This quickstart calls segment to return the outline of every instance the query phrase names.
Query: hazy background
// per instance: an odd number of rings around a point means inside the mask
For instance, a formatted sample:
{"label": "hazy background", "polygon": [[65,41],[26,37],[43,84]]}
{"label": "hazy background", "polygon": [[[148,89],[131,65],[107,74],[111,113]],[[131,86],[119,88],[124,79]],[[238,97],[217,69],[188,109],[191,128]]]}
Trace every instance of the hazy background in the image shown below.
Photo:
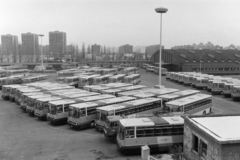
{"label": "hazy background", "polygon": [[20,43],[21,41],[21,33],[31,32],[38,34],[44,34],[43,43],[44,45],[49,43],[48,38],[48,32],[59,30],[67,33],[67,43],[72,44],[70,43],[82,45],[83,41],[86,44],[97,44],[117,47],[124,44],[138,45],[145,46],[159,43],[160,14],[155,13],[154,9],[158,7],[165,7],[169,9],[167,13],[163,15],[163,45],[167,48],[178,45],[197,43],[204,42],[202,43],[211,42],[219,45],[226,46],[232,44],[239,45],[240,38],[240,1],[238,0],[145,0],[2,0],[0,6],[0,35],[8,34],[17,35]]}

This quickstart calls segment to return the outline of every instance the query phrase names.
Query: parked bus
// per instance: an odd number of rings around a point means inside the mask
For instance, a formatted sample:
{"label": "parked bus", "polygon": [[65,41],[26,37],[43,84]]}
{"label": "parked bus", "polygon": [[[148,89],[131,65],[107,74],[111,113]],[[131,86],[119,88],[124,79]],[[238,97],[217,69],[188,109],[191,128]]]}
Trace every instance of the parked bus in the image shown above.
{"label": "parked bus", "polygon": [[124,81],[124,77],[127,75],[125,74],[119,74],[115,75],[111,77],[109,77],[109,83],[123,83]]}
{"label": "parked bus", "polygon": [[154,66],[150,65],[148,65],[146,69],[147,71],[154,72]]}
{"label": "parked bus", "polygon": [[123,70],[123,74],[129,75],[134,74],[139,74],[140,72],[138,67],[127,67],[129,68],[124,68]]}
{"label": "parked bus", "polygon": [[118,93],[123,92],[132,91],[137,90],[141,90],[146,88],[146,86],[140,85],[133,85],[135,86],[130,86],[119,88],[113,89],[103,90],[102,93],[105,94],[109,94],[117,96]]}
{"label": "parked bus", "polygon": [[184,123],[184,119],[179,116],[165,116],[167,117],[162,116],[162,117],[137,118],[129,119],[123,119],[119,120],[119,127],[117,137],[117,143],[118,147],[122,152],[135,150],[139,152],[141,151],[141,147],[147,144],[150,147],[151,151],[157,150],[162,152],[169,151],[169,147],[176,145],[183,145]]}
{"label": "parked bus", "polygon": [[184,91],[180,91],[172,93],[159,96],[157,97],[161,99],[162,99],[163,103],[164,103],[174,100],[182,98],[193,95],[201,93],[200,91],[196,90],[182,90]]}
{"label": "parked bus", "polygon": [[118,74],[118,69],[116,68],[104,68],[106,69],[101,69],[103,70],[102,74],[104,75],[108,74],[112,74],[113,75]]}
{"label": "parked bus", "polygon": [[221,94],[223,92],[224,88],[224,86],[225,82],[219,81],[213,81],[212,89],[211,90],[212,94]]}
{"label": "parked bus", "polygon": [[112,74],[108,74],[104,75],[96,77],[93,78],[93,85],[105,84],[109,82],[109,78],[113,76]]}
{"label": "parked bus", "polygon": [[35,104],[35,100],[39,98],[44,98],[51,97],[51,95],[47,94],[39,94],[41,95],[36,95],[28,96],[27,101],[26,105],[27,103],[27,105],[22,107],[22,109],[28,113],[30,113],[28,114],[34,116],[35,106],[36,108]]}
{"label": "parked bus", "polygon": [[[114,98],[106,99],[95,101],[83,103],[79,102],[82,104],[71,105],[70,114],[69,118],[68,119],[68,124],[73,127],[76,128],[83,128],[91,126],[95,126],[96,114],[96,109],[100,107],[108,105],[121,103],[129,101],[135,100],[135,98],[129,97],[117,97],[119,98]],[[87,110],[91,110],[90,114],[88,116]],[[85,110],[85,112],[84,116],[80,116],[82,112],[84,112]],[[96,125],[102,125],[97,122]]]}
{"label": "parked bus", "polygon": [[233,90],[233,86],[240,86],[240,83],[226,83],[224,84],[223,95],[226,97],[231,97],[231,93]]}
{"label": "parked bus", "polygon": [[212,110],[212,97],[211,95],[201,94],[197,94],[195,95],[194,95],[171,101],[165,103],[165,105],[168,111],[175,114],[181,114],[198,115],[203,115],[210,114]]}
{"label": "parked bus", "polygon": [[235,100],[240,100],[240,86],[233,86],[231,94],[232,99]]}
{"label": "parked bus", "polygon": [[152,113],[155,111],[162,109],[162,103],[161,99],[157,98],[148,98],[144,99],[141,99],[114,105],[110,105],[102,107],[97,108],[97,118],[95,121],[95,128],[101,131],[102,129],[103,131],[104,124],[107,116],[121,115],[128,116],[130,117],[140,113]]}
{"label": "parked bus", "polygon": [[83,88],[83,86],[88,85],[92,85],[93,83],[93,78],[96,77],[101,76],[99,75],[89,75],[91,76],[80,77],[79,80],[78,86],[79,88]]}
{"label": "parked bus", "polygon": [[69,77],[65,77],[63,80],[63,83],[68,84],[70,86],[72,86],[77,87],[79,82],[79,76],[73,76]]}
{"label": "parked bus", "polygon": [[48,109],[48,102],[53,101],[61,100],[62,98],[57,96],[54,96],[50,97],[36,99],[35,105],[36,103],[36,108],[34,112],[34,115],[40,119],[45,120],[47,115]]}
{"label": "parked bus", "polygon": [[21,101],[19,103],[20,108],[25,108],[23,107],[27,106],[28,101],[28,97],[30,96],[41,95],[45,94],[42,92],[38,92],[40,91],[36,92],[24,93],[22,95]]}
{"label": "parked bus", "polygon": [[135,85],[140,83],[141,82],[140,75],[141,74],[132,74],[130,75],[129,75],[125,77],[124,78],[124,83],[127,83]]}
{"label": "parked bus", "polygon": [[18,70],[6,70],[7,74],[7,76],[12,76],[15,75],[13,76],[18,75],[28,75],[30,70],[26,69],[20,69]]}
{"label": "parked bus", "polygon": [[161,88],[163,89],[158,89],[146,90],[145,93],[148,93],[156,95],[154,96],[157,97],[161,95],[172,93],[180,91],[178,90],[180,89],[166,88]]}
{"label": "parked bus", "polygon": [[22,83],[30,83],[44,80],[49,79],[49,75],[36,75],[38,76],[34,76],[23,78],[22,79]]}
{"label": "parked bus", "polygon": [[84,97],[80,97],[76,99],[79,101],[79,103],[83,103],[96,101],[105,99],[116,98],[116,97],[112,95],[102,94],[103,95],[99,95]]}
{"label": "parked bus", "polygon": [[133,94],[132,97],[135,97],[137,99],[152,98],[156,97],[155,94],[149,93],[148,93],[136,93],[138,94]]}

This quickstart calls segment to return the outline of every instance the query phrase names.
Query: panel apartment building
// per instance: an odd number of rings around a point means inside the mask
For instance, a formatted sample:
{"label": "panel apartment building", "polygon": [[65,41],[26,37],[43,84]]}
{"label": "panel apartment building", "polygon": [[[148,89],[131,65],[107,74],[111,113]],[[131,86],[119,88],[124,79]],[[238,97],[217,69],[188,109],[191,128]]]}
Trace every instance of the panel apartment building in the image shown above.
{"label": "panel apartment building", "polygon": [[66,51],[66,34],[65,32],[55,31],[53,32],[49,32],[49,50],[50,54],[49,57],[52,58],[58,59],[61,60],[64,58]]}
{"label": "panel apartment building", "polygon": [[21,49],[20,62],[23,63],[33,63],[40,62],[40,55],[39,40],[38,35],[33,33],[22,33],[22,45]]}
{"label": "panel apartment building", "polygon": [[10,63],[18,63],[19,61],[18,43],[18,37],[13,35],[8,34],[6,35],[1,35],[1,45],[2,43],[1,51],[1,55],[0,60],[1,62]]}

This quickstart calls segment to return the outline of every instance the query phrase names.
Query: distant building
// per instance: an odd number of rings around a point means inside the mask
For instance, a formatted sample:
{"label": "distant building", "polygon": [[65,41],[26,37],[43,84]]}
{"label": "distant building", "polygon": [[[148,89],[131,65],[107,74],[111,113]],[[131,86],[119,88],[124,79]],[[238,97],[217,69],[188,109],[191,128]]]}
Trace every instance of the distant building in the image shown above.
{"label": "distant building", "polygon": [[49,32],[49,49],[50,55],[48,55],[52,58],[57,58],[61,60],[64,58],[66,51],[66,33],[64,32],[55,31],[53,32]]}
{"label": "distant building", "polygon": [[[148,46],[145,48],[146,56],[147,59],[150,59],[154,53],[158,50],[159,50],[159,46],[161,45],[157,44],[159,45],[154,45]],[[162,46],[162,51],[164,48],[164,46]]]}
{"label": "distant building", "polygon": [[13,35],[8,34],[6,35],[2,35],[1,38],[1,42],[2,46],[1,51],[1,62],[14,63],[18,63],[19,61],[18,43],[18,37]]}
{"label": "distant building", "polygon": [[126,54],[124,53],[133,53],[133,46],[128,44],[124,45],[123,45],[119,47],[119,51],[120,55],[122,53]]}
{"label": "distant building", "polygon": [[91,46],[91,50],[92,54],[97,55],[99,55],[101,51],[101,46],[96,44],[95,44]]}
{"label": "distant building", "polygon": [[22,42],[21,53],[20,58],[21,56],[20,62],[23,63],[32,63],[39,62],[40,60],[40,52],[39,43],[39,39],[37,34],[29,33],[24,33],[20,36],[22,36]]}
{"label": "distant building", "polygon": [[223,46],[215,45],[213,43],[209,42],[205,44],[203,44],[202,42],[198,44],[193,43],[195,44],[191,45],[185,45],[175,46],[170,49],[179,49],[194,50],[200,50],[204,49],[215,50],[222,50],[223,48]]}
{"label": "distant building", "polygon": [[240,160],[240,136],[239,138],[240,131],[238,126],[240,125],[240,115],[210,115],[208,116],[191,116],[185,118],[184,127],[184,136],[183,155],[185,160]]}

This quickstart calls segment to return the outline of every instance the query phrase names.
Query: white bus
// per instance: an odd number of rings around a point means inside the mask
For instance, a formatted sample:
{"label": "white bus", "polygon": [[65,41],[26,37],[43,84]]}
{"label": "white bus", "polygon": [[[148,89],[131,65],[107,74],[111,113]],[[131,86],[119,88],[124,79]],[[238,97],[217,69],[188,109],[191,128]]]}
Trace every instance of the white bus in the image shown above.
{"label": "white bus", "polygon": [[201,94],[196,94],[191,96],[190,96],[167,102],[165,104],[166,107],[169,112],[175,114],[181,114],[198,115],[203,115],[210,114],[212,110],[212,97],[211,95]]}
{"label": "white bus", "polygon": [[41,92],[37,91],[39,92],[37,92],[23,93],[22,96],[21,101],[19,103],[20,106],[23,106],[19,108],[24,108],[26,105],[27,107],[28,99],[29,96],[42,95],[45,93]]}
{"label": "white bus", "polygon": [[112,74],[108,74],[104,75],[96,77],[93,78],[93,85],[105,84],[109,82],[109,78],[113,76]]}
{"label": "white bus", "polygon": [[110,74],[114,75],[118,73],[118,69],[116,68],[106,68],[101,70],[104,71],[102,73],[103,75]]}
{"label": "white bus", "polygon": [[7,76],[20,75],[28,75],[30,70],[26,69],[22,69],[18,70],[6,70],[7,74]]}
{"label": "white bus", "polygon": [[143,99],[148,98],[152,98],[156,97],[155,94],[149,93],[136,93],[138,94],[133,94],[132,97],[135,97],[137,99]]}
{"label": "white bus", "polygon": [[154,67],[156,66],[148,65],[146,69],[148,70],[146,71],[154,72]]}
{"label": "white bus", "polygon": [[178,90],[180,89],[166,88],[161,88],[163,89],[158,89],[146,90],[146,93],[150,93],[155,95],[155,97],[157,97],[161,95],[172,93],[180,91]]}
{"label": "white bus", "polygon": [[129,75],[132,74],[139,74],[140,72],[138,67],[127,67],[129,68],[124,68],[123,70],[123,74]]}
{"label": "white bus", "polygon": [[[79,99],[81,104],[71,105],[70,115],[68,119],[68,124],[73,127],[76,128],[82,128],[91,126],[95,126],[96,114],[96,109],[100,107],[108,105],[121,103],[133,100],[135,100],[135,98],[129,97],[113,98],[109,98],[101,100],[82,103],[81,99]],[[85,114],[85,116],[73,116],[74,113],[78,115],[81,115],[81,112],[83,112],[86,111]],[[87,109],[89,109],[91,108],[91,114],[87,115]],[[92,105],[87,105],[87,104],[91,104]],[[107,97],[106,94],[105,97]],[[99,123],[96,124],[99,125]],[[94,111],[94,114],[92,114],[93,113]]]}
{"label": "white bus", "polygon": [[221,94],[222,93],[224,89],[224,84],[227,82],[217,81],[213,81],[212,89],[211,90],[212,94]]}
{"label": "white bus", "polygon": [[102,93],[105,94],[109,94],[117,96],[118,93],[123,92],[132,91],[137,90],[141,90],[146,88],[146,86],[140,85],[133,85],[135,86],[131,86],[119,88],[113,89],[103,90]]}
{"label": "white bus", "polygon": [[61,100],[63,98],[56,96],[51,96],[53,97],[49,97],[36,99],[35,106],[36,104],[36,110],[35,108],[34,115],[40,119],[45,120],[47,115],[48,109],[48,102],[53,101]]}
{"label": "white bus", "polygon": [[233,89],[233,86],[240,86],[240,83],[226,83],[224,84],[223,95],[226,97],[231,97],[231,93]]}
{"label": "white bus", "polygon": [[25,77],[27,78],[22,78],[22,83],[30,83],[34,82],[41,81],[49,79],[49,75],[35,75],[37,76]]}
{"label": "white bus", "polygon": [[235,100],[240,100],[240,86],[233,86],[231,94],[232,99]]}
{"label": "white bus", "polygon": [[99,75],[89,75],[91,76],[80,77],[79,80],[78,86],[79,88],[83,88],[83,86],[88,85],[92,85],[93,83],[93,78],[96,77],[101,76]]}
{"label": "white bus", "polygon": [[162,109],[162,103],[161,99],[157,98],[147,98],[145,99],[140,99],[115,105],[110,105],[98,108],[97,109],[97,120],[94,122],[96,123],[95,128],[99,130],[101,130],[103,129],[106,122],[108,116],[112,116],[119,115],[127,118],[131,117],[135,117],[138,114],[154,113],[154,112]]}
{"label": "white bus", "polygon": [[198,89],[203,89],[207,88],[208,80],[208,78],[197,78],[196,81],[195,87]]}
{"label": "white bus", "polygon": [[44,98],[51,97],[51,95],[47,94],[39,94],[41,95],[36,95],[28,96],[27,99],[27,106],[24,107],[26,108],[21,108],[28,113],[30,113],[28,114],[34,116],[34,112],[36,107],[35,104],[35,100],[39,98]]}
{"label": "white bus", "polygon": [[125,77],[124,78],[124,83],[127,83],[135,85],[140,83],[141,82],[140,75],[141,74],[132,74],[130,75],[129,75]]}
{"label": "white bus", "polygon": [[121,152],[131,151],[130,152],[134,151],[140,152],[142,146],[147,145],[150,147],[151,151],[159,151],[164,152],[169,151],[170,146],[179,145],[183,145],[184,123],[184,119],[179,116],[163,116],[161,117],[138,118],[124,119],[119,119],[119,127],[117,137],[117,145]]}
{"label": "white bus", "polygon": [[163,103],[178,99],[193,95],[201,93],[200,91],[196,90],[182,90],[184,91],[180,91],[172,93],[159,96],[157,97],[161,99],[162,99]]}
{"label": "white bus", "polygon": [[97,108],[97,118],[95,121],[95,128],[101,131],[102,130],[103,130],[107,116],[112,116],[116,115],[129,116],[127,117],[135,116],[135,114],[142,113],[152,113],[156,111],[161,109],[162,105],[162,103],[161,99],[157,98],[148,98],[144,99],[141,99],[135,100],[128,102],[120,103],[122,104],[110,105],[106,106]]}
{"label": "white bus", "polygon": [[124,76],[125,78],[126,74],[117,74],[117,75],[110,77],[109,78],[109,83],[123,83],[124,81]]}

